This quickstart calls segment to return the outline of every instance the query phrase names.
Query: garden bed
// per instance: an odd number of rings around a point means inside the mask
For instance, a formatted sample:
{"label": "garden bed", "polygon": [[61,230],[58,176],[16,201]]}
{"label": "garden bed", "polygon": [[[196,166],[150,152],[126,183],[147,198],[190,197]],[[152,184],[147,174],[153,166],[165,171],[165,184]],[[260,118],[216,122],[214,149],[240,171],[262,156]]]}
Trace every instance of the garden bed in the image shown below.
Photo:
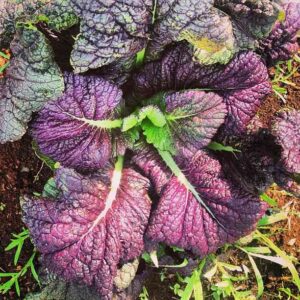
{"label": "garden bed", "polygon": [[[21,219],[21,213],[19,199],[22,195],[42,191],[44,185],[52,173],[45,163],[40,160],[33,150],[31,138],[26,134],[20,141],[0,146],[0,233],[1,237],[0,244],[0,272],[17,272],[27,261],[31,255],[33,247],[29,240],[25,242],[19,262],[15,267],[13,263],[14,251],[4,251],[5,247],[9,244],[12,233],[20,233],[24,225]],[[276,223],[268,233],[276,245],[287,253],[299,259],[300,255],[300,220],[299,216],[300,208],[299,200],[276,187],[268,190],[268,195],[277,201],[279,209],[287,209],[291,212],[286,220]],[[271,118],[279,110],[285,107],[300,109],[300,75],[297,71],[290,80],[297,86],[283,85],[287,88],[286,103],[274,94],[267,98],[258,113],[260,119],[266,126]],[[288,286],[295,295],[299,292],[294,285],[289,283],[290,277],[288,270],[274,263],[270,263],[265,260],[260,260],[259,267],[264,279],[265,289],[263,299],[271,299],[277,295],[280,288]],[[146,266],[149,275],[145,282],[145,286],[149,294],[149,299],[154,300],[177,299],[171,288],[176,284],[176,275],[167,273],[163,283],[160,279],[162,269]],[[224,256],[226,261],[239,265],[250,263],[241,251],[232,251],[228,253],[222,249],[217,253]],[[20,281],[21,295],[37,290],[38,286],[31,273],[27,273]],[[251,276],[243,288],[256,290],[255,277]],[[6,295],[1,296],[3,300],[10,299],[18,299],[15,289],[11,289]],[[209,289],[204,285],[209,284],[207,280],[203,282],[205,291],[209,294]],[[274,67],[269,72],[274,75]],[[299,64],[293,64],[299,68]]]}

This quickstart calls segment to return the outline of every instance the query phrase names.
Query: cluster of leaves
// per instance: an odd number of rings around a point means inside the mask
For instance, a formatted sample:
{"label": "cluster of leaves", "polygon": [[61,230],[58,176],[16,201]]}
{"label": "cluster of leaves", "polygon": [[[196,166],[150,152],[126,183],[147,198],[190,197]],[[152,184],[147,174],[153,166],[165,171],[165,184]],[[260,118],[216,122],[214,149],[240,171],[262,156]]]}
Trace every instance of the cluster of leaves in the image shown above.
{"label": "cluster of leaves", "polygon": [[[112,4],[102,1],[90,1],[87,5],[78,0],[3,0],[0,9],[1,18],[0,25],[0,47],[10,48],[13,56],[5,78],[1,81],[0,110],[0,143],[17,140],[24,134],[32,113],[39,110],[48,100],[57,98],[64,90],[62,74],[53,56],[53,50],[49,43],[51,37],[57,40],[60,33],[75,26],[77,34],[74,43],[70,61],[75,73],[82,73],[92,69],[102,69],[104,78],[113,78],[121,84],[128,78],[121,73],[127,73],[132,69],[135,54],[140,51],[147,54],[147,60],[158,58],[164,49],[175,42],[186,41],[194,59],[202,64],[227,63],[238,51],[257,48],[264,56],[277,59],[286,57],[296,49],[296,36],[299,25],[299,7],[296,2],[288,3],[282,7],[274,0],[224,1],[205,0],[200,3],[193,1],[178,3],[174,0],[136,1],[133,6],[131,1],[117,1]],[[276,21],[275,29],[269,34]]]}
{"label": "cluster of leaves", "polygon": [[[224,0],[186,1],[182,2],[165,0],[151,1],[91,1],[87,3],[78,0],[26,1],[6,1],[0,12],[5,16],[0,22],[0,46],[10,47],[13,56],[0,85],[0,143],[20,138],[25,131],[32,112],[40,111],[31,126],[31,133],[40,148],[36,150],[46,162],[48,156],[61,166],[46,187],[42,195],[26,196],[22,204],[24,222],[28,226],[31,236],[47,267],[67,280],[84,282],[87,286],[95,286],[102,299],[110,299],[114,288],[120,284],[116,279],[119,267],[139,257],[146,247],[151,249],[160,242],[190,251],[195,255],[204,256],[250,232],[263,214],[267,205],[260,201],[259,193],[275,180],[295,193],[299,192],[299,186],[295,179],[299,171],[299,111],[283,112],[274,119],[273,127],[262,132],[254,126],[249,134],[248,126],[265,97],[271,90],[265,58],[269,54],[284,49],[289,54],[294,51],[295,27],[299,28],[300,3],[292,2],[281,7],[276,1],[266,0]],[[47,36],[59,39],[60,33],[74,26],[80,31],[75,40],[70,58],[73,72],[62,72]],[[250,50],[264,51],[263,57]],[[138,68],[133,69],[136,54]]]}

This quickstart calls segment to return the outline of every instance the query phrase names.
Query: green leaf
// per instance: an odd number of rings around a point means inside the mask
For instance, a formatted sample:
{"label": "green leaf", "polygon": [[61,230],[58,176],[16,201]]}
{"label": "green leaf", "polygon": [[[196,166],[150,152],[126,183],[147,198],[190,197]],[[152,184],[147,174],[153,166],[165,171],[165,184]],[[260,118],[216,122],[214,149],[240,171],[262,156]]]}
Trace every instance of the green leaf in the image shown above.
{"label": "green leaf", "polygon": [[136,67],[140,67],[144,62],[146,50],[146,48],[143,48],[143,49],[139,51],[136,55],[136,59],[135,63]]}
{"label": "green leaf", "polygon": [[17,295],[20,297],[20,289],[19,285],[18,280],[14,280],[16,281],[13,283],[15,283],[15,287]]}
{"label": "green leaf", "polygon": [[175,149],[171,133],[167,124],[163,127],[157,127],[149,120],[147,119],[143,121],[141,126],[143,130],[143,134],[147,137],[146,138],[147,143],[155,145],[154,146],[154,147],[162,151],[167,151],[173,154],[175,154]]}
{"label": "green leaf", "polygon": [[142,255],[142,260],[143,258],[145,262],[149,264],[151,264],[152,261],[149,253],[148,252],[144,252]]}
{"label": "green leaf", "polygon": [[134,114],[133,114],[129,115],[130,116],[124,118],[123,121],[121,131],[124,132],[125,132],[131,129],[136,126],[139,122],[139,121],[138,117]]}
{"label": "green leaf", "polygon": [[14,265],[16,266],[19,260],[19,259],[22,249],[24,242],[24,240],[22,240],[18,245],[14,258]]}
{"label": "green leaf", "polygon": [[271,206],[278,206],[277,201],[274,199],[268,196],[268,195],[264,193],[260,195],[260,199],[267,203]]}
{"label": "green leaf", "polygon": [[288,213],[283,211],[281,211],[281,212],[267,216],[262,217],[259,221],[258,224],[259,227],[262,226],[273,224],[287,219],[288,217]]}
{"label": "green leaf", "polygon": [[31,262],[30,266],[31,272],[34,278],[37,282],[40,286],[41,285],[40,282],[39,278],[37,273],[33,262]]}
{"label": "green leaf", "polygon": [[56,199],[58,196],[60,192],[57,188],[54,178],[50,178],[45,185],[42,193],[42,197],[51,198]]}
{"label": "green leaf", "polygon": [[241,151],[230,146],[226,146],[220,143],[216,142],[212,142],[207,146],[208,148],[209,149],[215,151],[222,151],[234,153],[235,152],[241,152]]}
{"label": "green leaf", "polygon": [[254,271],[257,283],[257,298],[260,298],[262,296],[264,289],[264,285],[262,277],[260,272],[254,260],[251,256],[252,255],[248,254],[248,257]]}
{"label": "green leaf", "polygon": [[182,263],[181,263],[177,265],[160,265],[160,267],[171,268],[182,268],[187,266],[188,264],[188,260],[185,258]]}
{"label": "green leaf", "polygon": [[0,83],[1,96],[0,103],[0,143],[3,143],[20,139],[27,130],[27,124],[31,118],[32,113],[40,110],[48,100],[54,99],[60,96],[64,89],[64,83],[62,74],[58,66],[55,61],[53,51],[44,34],[37,30],[33,30],[23,27],[18,29],[11,44],[12,58],[6,75]]}
{"label": "green leaf", "polygon": [[139,120],[140,122],[144,120],[146,118],[148,118],[153,124],[154,125],[158,127],[163,127],[166,123],[166,119],[164,115],[158,107],[151,105],[150,105],[141,109],[139,113]]}
{"label": "green leaf", "polygon": [[259,246],[255,247],[250,247],[246,246],[248,247],[243,247],[243,249],[247,251],[247,252],[259,254],[270,254],[271,252],[270,248],[268,247]]}

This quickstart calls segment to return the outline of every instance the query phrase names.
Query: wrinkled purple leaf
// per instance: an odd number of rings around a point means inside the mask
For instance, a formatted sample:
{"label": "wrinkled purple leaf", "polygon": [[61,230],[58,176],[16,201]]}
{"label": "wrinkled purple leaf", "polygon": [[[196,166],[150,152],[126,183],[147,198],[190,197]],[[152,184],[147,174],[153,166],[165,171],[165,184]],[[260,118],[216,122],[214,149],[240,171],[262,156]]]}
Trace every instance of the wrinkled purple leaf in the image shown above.
{"label": "wrinkled purple leaf", "polygon": [[270,32],[276,20],[277,20],[280,7],[275,1],[269,0],[215,0],[215,6],[230,16],[232,23],[236,44],[239,49],[253,49],[257,47],[259,39],[266,37]]}
{"label": "wrinkled purple leaf", "polygon": [[213,219],[206,209],[196,200],[192,193],[187,190],[181,179],[174,176],[168,183],[162,192],[160,200],[157,209],[153,212],[147,232],[147,237],[157,242],[164,242],[168,244],[190,250],[195,254],[203,256],[214,251],[219,247],[226,243],[230,243],[245,235],[255,228],[255,224],[263,214],[266,208],[265,204],[260,202],[259,198],[247,192],[240,187],[234,184],[225,177],[219,162],[200,150],[193,160],[185,163],[185,174],[201,197],[213,213],[217,220]]}
{"label": "wrinkled purple leaf", "polygon": [[75,42],[74,49],[71,56],[71,62],[76,73],[81,73],[91,69],[95,69],[113,62],[119,59],[132,57],[146,46],[148,35],[148,28],[151,21],[151,14],[152,0],[135,0],[137,1],[126,0],[109,2],[104,0],[94,1],[70,0],[70,4],[80,19],[80,33]]}
{"label": "wrinkled purple leaf", "polygon": [[49,102],[39,113],[38,117],[32,126],[32,133],[43,153],[57,161],[61,162],[63,166],[82,169],[97,169],[104,166],[113,154],[113,140],[111,128],[120,127],[119,120],[114,121],[119,115],[122,102],[122,92],[114,85],[98,77],[90,76],[84,76],[69,74],[65,74],[65,81],[66,89],[63,95],[59,99]]}
{"label": "wrinkled purple leaf", "polygon": [[254,52],[243,52],[239,54],[226,66],[215,65],[211,66],[202,66],[193,61],[189,48],[184,43],[164,53],[166,54],[160,60],[146,64],[144,68],[133,77],[134,91],[137,98],[141,99],[149,97],[160,91],[173,90],[178,90],[192,88],[203,88],[212,90],[223,98],[228,110],[228,114],[225,123],[225,131],[229,134],[239,134],[245,131],[249,121],[252,119],[265,96],[271,91],[267,69],[262,60]]}
{"label": "wrinkled purple leaf", "polygon": [[160,54],[169,43],[186,40],[193,49],[193,55],[196,60],[204,64],[213,64],[219,62],[225,64],[232,58],[233,54],[237,52],[241,49],[254,49],[258,44],[258,40],[266,36],[270,31],[278,15],[278,10],[276,5],[272,1],[268,0],[257,1],[255,0],[243,1],[221,0],[215,1],[211,0],[191,1],[157,0],[156,11],[153,35],[148,50],[149,58],[158,58]]}
{"label": "wrinkled purple leaf", "polygon": [[56,175],[56,186],[62,192],[57,200],[43,198],[39,199],[26,198],[22,205],[24,221],[30,230],[31,236],[37,248],[42,254],[43,260],[48,268],[55,273],[70,281],[83,282],[88,285],[96,287],[102,299],[111,299],[114,279],[117,274],[118,263],[129,261],[139,256],[144,249],[143,236],[148,220],[151,204],[147,192],[150,182],[144,177],[132,170],[126,168],[122,170],[116,164],[116,168],[107,170],[91,176],[83,176],[70,169],[60,169]]}
{"label": "wrinkled purple leaf", "polygon": [[290,111],[286,111],[282,112],[275,118],[272,129],[272,133],[276,138],[276,142],[280,145],[282,149],[281,160],[283,166],[286,171],[292,173],[300,173],[300,112],[295,110]]}
{"label": "wrinkled purple leaf", "polygon": [[284,5],[285,17],[285,21],[277,21],[270,34],[268,37],[260,42],[259,51],[266,59],[269,64],[275,63],[276,61],[289,59],[299,48],[297,40],[297,35],[300,29],[300,3],[297,1],[291,0],[293,1],[286,1],[286,4]]}
{"label": "wrinkled purple leaf", "polygon": [[223,123],[227,112],[225,104],[222,102],[222,98],[213,93],[207,93],[197,90],[187,90],[185,91],[167,94],[165,98],[165,111],[167,116],[168,124],[174,140],[176,148],[179,152],[183,154],[187,151],[195,152],[200,149],[208,145],[218,129]]}
{"label": "wrinkled purple leaf", "polygon": [[142,174],[149,178],[150,178],[151,182],[154,187],[156,194],[160,194],[162,190],[167,183],[171,177],[171,173],[170,171],[160,158],[157,152],[149,146],[143,145],[139,145],[135,150],[135,152],[131,160],[139,167],[142,172]]}

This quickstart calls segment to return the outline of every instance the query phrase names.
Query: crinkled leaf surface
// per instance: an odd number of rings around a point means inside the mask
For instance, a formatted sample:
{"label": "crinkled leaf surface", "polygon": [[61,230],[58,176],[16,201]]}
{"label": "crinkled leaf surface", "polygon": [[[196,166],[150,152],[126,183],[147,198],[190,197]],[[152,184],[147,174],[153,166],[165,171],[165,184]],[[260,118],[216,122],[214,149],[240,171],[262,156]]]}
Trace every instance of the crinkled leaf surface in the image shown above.
{"label": "crinkled leaf surface", "polygon": [[233,55],[241,49],[251,49],[257,46],[257,40],[268,35],[278,15],[278,9],[271,0],[266,0],[258,1],[254,0],[244,1],[220,0],[216,1],[210,0],[195,1],[193,0],[185,1],[163,0],[158,0],[154,28],[154,33],[148,51],[151,58],[157,58],[159,53],[169,44],[175,41],[179,41],[186,40],[192,46],[195,59],[204,64],[213,64],[219,62],[224,64],[228,62]]}
{"label": "crinkled leaf surface", "polygon": [[68,280],[80,282],[95,286],[103,299],[111,299],[114,279],[117,274],[117,268],[119,263],[131,260],[140,255],[144,248],[143,235],[148,222],[151,204],[148,195],[149,180],[131,169],[121,169],[118,160],[115,169],[110,168],[100,173],[89,176],[83,176],[70,169],[60,169],[56,175],[56,186],[62,192],[57,200],[43,198],[39,199],[26,198],[22,205],[24,221],[30,230],[32,238],[37,248],[42,254],[43,260],[50,270]]}
{"label": "crinkled leaf surface", "polygon": [[241,52],[226,66],[215,65],[211,66],[203,66],[193,61],[191,53],[189,49],[185,44],[181,44],[165,53],[161,60],[146,64],[144,68],[133,77],[133,81],[136,97],[140,99],[144,99],[153,95],[160,91],[175,90],[179,90],[191,88],[202,88],[211,90],[221,96],[226,104],[228,112],[225,122],[225,132],[229,134],[239,134],[245,131],[248,123],[255,114],[265,96],[272,90],[269,82],[267,69],[260,57],[252,52]]}
{"label": "crinkled leaf surface", "polygon": [[0,16],[1,14],[0,23],[0,47],[7,47],[10,43],[16,30],[15,21],[17,18],[28,13],[30,13],[36,9],[42,1],[36,0],[29,1],[5,0],[0,0]]}
{"label": "crinkled leaf surface", "polygon": [[300,1],[285,1],[288,2],[284,5],[285,17],[285,21],[277,21],[269,36],[265,39],[260,42],[259,52],[267,59],[268,63],[275,63],[276,61],[289,59],[293,53],[296,53],[299,48],[297,40],[297,34],[300,29]]}
{"label": "crinkled leaf surface", "polygon": [[110,1],[102,0],[85,1],[79,0],[70,0],[72,6],[75,12],[80,19],[80,34],[77,36],[71,58],[71,62],[74,68],[75,72],[83,72],[91,68],[95,69],[113,62],[118,59],[131,57],[144,48],[147,40],[149,23],[151,22],[151,14],[152,0],[135,0],[137,1],[127,0]]}
{"label": "crinkled leaf surface", "polygon": [[234,42],[233,29],[230,22],[230,18],[217,9],[213,7],[213,0],[194,1],[194,0],[183,1],[165,0],[157,0],[156,20],[154,26],[154,31],[152,39],[148,49],[148,53],[151,58],[157,58],[160,52],[169,44],[175,41],[187,40],[194,47],[194,55],[200,62],[210,64],[218,62],[226,63],[231,57],[234,51]]}
{"label": "crinkled leaf surface", "polygon": [[37,141],[42,152],[57,161],[61,162],[63,166],[81,169],[97,169],[104,166],[112,156],[113,148],[112,128],[121,126],[120,121],[115,119],[119,116],[122,100],[122,92],[118,87],[99,77],[91,76],[84,76],[65,73],[65,82],[66,88],[64,94],[56,100],[49,102],[39,113],[38,117],[32,126],[32,130],[33,136]]}
{"label": "crinkled leaf surface", "polygon": [[197,90],[186,90],[188,91],[177,92],[168,94],[165,99],[165,111],[167,115],[168,125],[172,134],[176,148],[180,153],[184,153],[186,151],[196,151],[208,145],[220,126],[223,124],[227,111],[226,106],[221,97],[214,93],[207,93]]}
{"label": "crinkled leaf surface", "polygon": [[[225,103],[221,97],[214,93],[206,93],[200,90],[186,90],[184,91],[165,93],[160,93],[149,99],[145,102],[156,102],[159,108],[155,106],[146,106],[145,111],[150,109],[154,116],[149,115],[142,123],[142,129],[148,143],[152,144],[158,149],[172,153],[183,153],[187,151],[191,151],[195,152],[204,147],[209,143],[219,128],[223,123],[227,112]],[[157,110],[156,114],[153,113]]]}
{"label": "crinkled leaf surface", "polygon": [[22,137],[26,130],[28,121],[30,120],[32,112],[39,111],[48,100],[56,98],[60,96],[64,87],[63,80],[59,69],[54,60],[51,49],[43,34],[34,29],[20,29],[17,33],[11,45],[11,50],[13,54],[9,67],[4,78],[0,82],[0,143],[17,140]]}
{"label": "crinkled leaf surface", "polygon": [[185,163],[184,169],[186,176],[193,185],[200,196],[212,212],[215,218],[200,204],[186,187],[181,178],[173,176],[162,191],[158,206],[153,212],[147,232],[147,237],[157,242],[164,242],[171,245],[190,250],[195,254],[203,256],[214,251],[219,247],[226,243],[230,243],[236,240],[240,237],[250,232],[254,228],[256,223],[263,214],[266,208],[265,204],[260,202],[259,198],[247,192],[227,179],[219,162],[200,150],[193,159]]}
{"label": "crinkled leaf surface", "polygon": [[152,185],[157,193],[160,194],[162,190],[167,183],[171,177],[171,172],[168,168],[160,158],[157,152],[149,146],[143,145],[138,145],[134,152],[132,160],[139,168],[145,176],[151,180]]}
{"label": "crinkled leaf surface", "polygon": [[280,8],[276,1],[270,0],[215,0],[215,6],[230,16],[233,28],[236,46],[240,49],[252,49],[258,46],[258,40],[267,36],[270,32],[276,20],[278,19]]}
{"label": "crinkled leaf surface", "polygon": [[3,0],[3,4],[1,11],[4,17],[0,22],[0,40],[7,42],[14,33],[17,22],[45,22],[52,29],[59,31],[69,28],[80,21],[80,34],[76,37],[73,51],[71,55],[71,63],[76,73],[81,73],[91,69],[95,69],[117,61],[134,57],[136,53],[145,47],[148,37],[149,25],[151,22],[151,16],[152,0],[142,0],[132,1],[130,0],[109,2],[105,1],[57,0],[52,1],[46,0],[25,0],[21,2],[17,0]]}
{"label": "crinkled leaf surface", "polygon": [[286,171],[292,173],[300,173],[300,111],[293,110],[289,111],[282,112],[276,117],[273,125],[272,132],[276,138],[277,143],[281,146],[282,150],[281,158],[282,164]]}

